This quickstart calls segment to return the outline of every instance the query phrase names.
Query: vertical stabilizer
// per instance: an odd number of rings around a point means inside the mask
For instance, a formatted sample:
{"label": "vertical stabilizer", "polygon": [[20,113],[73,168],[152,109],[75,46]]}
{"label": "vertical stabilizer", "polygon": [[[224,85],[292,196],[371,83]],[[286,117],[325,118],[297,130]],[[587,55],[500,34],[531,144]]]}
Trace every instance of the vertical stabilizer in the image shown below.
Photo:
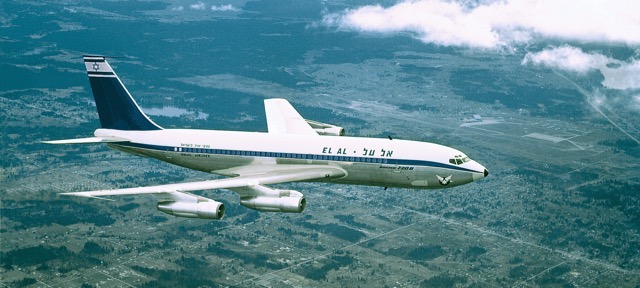
{"label": "vertical stabilizer", "polygon": [[159,130],[163,128],[156,124],[145,115],[103,56],[96,56],[84,55],[84,61],[98,112],[102,128],[108,129],[127,130]]}

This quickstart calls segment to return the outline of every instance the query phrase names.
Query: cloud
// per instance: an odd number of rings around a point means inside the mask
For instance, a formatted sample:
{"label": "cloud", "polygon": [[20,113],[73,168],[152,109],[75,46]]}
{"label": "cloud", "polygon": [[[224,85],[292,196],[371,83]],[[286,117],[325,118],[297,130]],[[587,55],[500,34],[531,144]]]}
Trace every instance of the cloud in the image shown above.
{"label": "cloud", "polygon": [[[620,91],[602,91],[598,89],[594,89],[594,90],[585,95],[588,102],[598,112],[603,115],[608,115],[612,111],[628,110],[640,112],[640,95],[635,91],[624,90]],[[627,127],[634,121],[628,122],[617,122],[619,126],[621,124]],[[607,119],[610,121],[617,120],[617,118],[621,117],[616,115],[613,119]],[[630,136],[632,139],[636,140],[636,137]],[[632,130],[637,130],[634,126]],[[629,135],[626,130],[627,135]]]}
{"label": "cloud", "polygon": [[197,10],[204,10],[206,9],[206,5],[202,2],[199,2],[192,4],[190,6],[189,5],[190,9]]}
{"label": "cloud", "polygon": [[572,72],[585,73],[606,65],[611,59],[601,54],[592,54],[583,52],[580,48],[565,45],[565,46],[549,48],[539,52],[533,53],[530,52],[526,54],[522,62],[523,65],[529,64],[538,65]]}
{"label": "cloud", "polygon": [[[224,12],[229,11],[239,11],[241,10],[237,8],[230,4],[225,4],[227,5],[218,5],[220,6],[212,5],[210,8],[211,11],[220,11]],[[202,11],[207,9],[207,5],[202,2],[198,2],[193,4],[189,5],[189,8],[193,10],[200,10]],[[183,6],[180,6],[172,8],[172,10],[177,11],[181,11],[183,8]]]}
{"label": "cloud", "polygon": [[[513,49],[534,42],[542,42],[550,40],[557,42],[592,43],[615,43],[633,47],[640,45],[640,0],[583,0],[578,2],[565,0],[403,0],[391,6],[369,5],[324,15],[322,23],[328,26],[350,31],[387,34],[408,33],[425,43],[449,46],[489,49]],[[601,71],[605,78],[601,85],[614,89],[640,89],[640,62],[633,59],[626,61],[617,60],[598,53],[585,53],[580,49],[566,45],[561,47],[549,48],[536,53],[528,52],[522,63],[544,66],[583,74],[595,70]]]}
{"label": "cloud", "polygon": [[214,11],[239,11],[239,9],[235,8],[233,5],[229,4],[225,5],[215,6],[216,5],[211,6],[211,10]]}
{"label": "cloud", "polygon": [[605,67],[600,69],[602,73],[605,77],[605,80],[601,83],[606,87],[617,89],[640,89],[640,68],[640,61],[635,60],[630,63],[626,63],[622,64],[619,68],[615,68]]}
{"label": "cloud", "polygon": [[612,42],[630,44],[640,44],[640,6],[640,1],[632,0],[584,0],[580,1],[534,0],[473,1],[451,0],[416,0],[400,2],[392,6],[370,5],[354,9],[348,9],[338,13],[326,14],[323,18],[323,24],[347,30],[380,33],[410,33],[423,42],[449,46],[459,46],[496,49],[529,42],[539,37],[594,42]]}
{"label": "cloud", "polygon": [[542,51],[533,53],[530,52],[526,54],[522,62],[523,66],[529,64],[547,67],[571,72],[584,73],[597,70],[601,72],[604,77],[602,84],[605,87],[613,89],[640,89],[640,72],[640,61],[633,59],[626,61],[617,60],[598,53],[585,53],[580,48],[564,45],[565,46],[547,48]]}
{"label": "cloud", "polygon": [[[370,5],[324,14],[321,24],[341,30],[366,33],[393,34],[407,34],[427,44],[501,51],[514,51],[523,47],[529,47],[521,65],[540,66],[583,75],[599,72],[603,75],[602,86],[609,89],[589,102],[597,106],[606,103],[623,109],[640,110],[640,36],[640,0],[583,0],[579,1],[563,0],[400,0],[392,6]],[[605,47],[611,44],[624,47],[630,51],[637,50],[630,59],[615,59],[609,56],[575,47]],[[542,43],[560,43],[555,47],[549,47],[539,51],[530,51]]]}
{"label": "cloud", "polygon": [[174,11],[180,11],[184,10],[184,6],[175,6],[177,7],[172,7],[171,10]]}

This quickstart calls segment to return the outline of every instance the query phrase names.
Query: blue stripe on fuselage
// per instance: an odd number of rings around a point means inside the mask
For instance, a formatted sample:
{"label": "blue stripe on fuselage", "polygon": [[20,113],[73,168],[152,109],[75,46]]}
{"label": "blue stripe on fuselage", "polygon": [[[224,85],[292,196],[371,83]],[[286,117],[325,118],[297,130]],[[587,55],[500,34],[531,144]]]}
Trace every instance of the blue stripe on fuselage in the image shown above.
{"label": "blue stripe on fuselage", "polygon": [[359,157],[327,155],[321,154],[307,154],[280,152],[269,152],[241,150],[202,148],[192,148],[169,146],[128,142],[114,143],[111,145],[118,145],[126,147],[138,148],[165,152],[186,153],[193,153],[217,155],[225,155],[255,157],[280,158],[291,159],[324,161],[347,162],[351,162],[367,164],[395,165],[420,166],[440,168],[477,173],[484,173],[469,169],[444,163],[422,160],[399,159],[387,158]]}

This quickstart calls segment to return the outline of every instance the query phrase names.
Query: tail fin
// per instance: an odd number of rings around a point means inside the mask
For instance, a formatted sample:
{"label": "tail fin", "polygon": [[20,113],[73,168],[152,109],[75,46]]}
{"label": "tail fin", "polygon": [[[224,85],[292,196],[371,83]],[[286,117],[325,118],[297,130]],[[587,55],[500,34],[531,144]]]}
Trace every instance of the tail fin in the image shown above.
{"label": "tail fin", "polygon": [[107,62],[103,56],[98,56],[84,55],[84,61],[98,112],[102,128],[122,130],[160,130],[163,128],[156,124],[142,111],[111,67]]}

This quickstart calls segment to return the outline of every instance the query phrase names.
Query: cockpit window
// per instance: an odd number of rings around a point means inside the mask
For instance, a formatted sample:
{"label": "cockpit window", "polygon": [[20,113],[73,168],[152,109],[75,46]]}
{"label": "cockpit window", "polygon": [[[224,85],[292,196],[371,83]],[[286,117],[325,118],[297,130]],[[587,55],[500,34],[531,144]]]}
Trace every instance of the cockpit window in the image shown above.
{"label": "cockpit window", "polygon": [[457,155],[453,158],[449,159],[449,163],[456,165],[459,165],[468,162],[472,160],[468,157],[463,155]]}

